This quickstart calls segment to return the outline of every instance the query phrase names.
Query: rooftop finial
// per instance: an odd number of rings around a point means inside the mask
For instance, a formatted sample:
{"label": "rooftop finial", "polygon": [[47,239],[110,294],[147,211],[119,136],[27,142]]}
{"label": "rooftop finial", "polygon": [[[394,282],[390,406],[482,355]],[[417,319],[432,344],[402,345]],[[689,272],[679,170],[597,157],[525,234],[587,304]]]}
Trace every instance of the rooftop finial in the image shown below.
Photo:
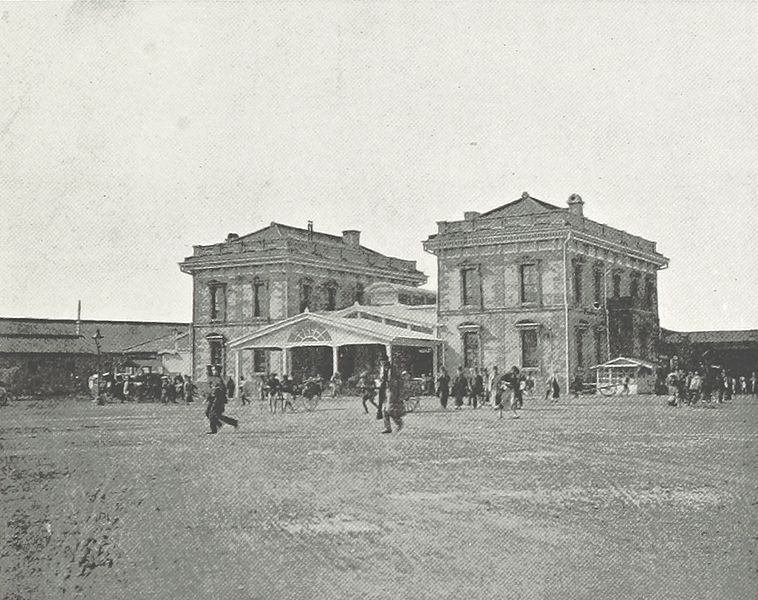
{"label": "rooftop finial", "polygon": [[530,197],[530,195],[528,191],[523,191],[521,197],[523,199],[525,199]]}

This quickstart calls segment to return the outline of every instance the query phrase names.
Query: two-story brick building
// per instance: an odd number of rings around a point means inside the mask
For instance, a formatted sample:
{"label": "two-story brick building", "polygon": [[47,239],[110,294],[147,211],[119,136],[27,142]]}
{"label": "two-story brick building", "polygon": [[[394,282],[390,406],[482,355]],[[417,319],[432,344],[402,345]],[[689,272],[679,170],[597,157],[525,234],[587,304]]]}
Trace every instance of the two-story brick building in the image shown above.
{"label": "two-story brick building", "polygon": [[[248,338],[257,331],[305,312],[314,313],[336,312],[365,301],[366,289],[373,284],[382,283],[411,290],[426,282],[426,276],[416,268],[415,262],[383,255],[360,245],[360,231],[348,230],[337,236],[315,231],[310,221],[306,229],[274,223],[260,230],[244,236],[229,234],[224,242],[206,246],[195,246],[193,254],[180,264],[181,270],[193,276],[193,305],[191,335],[192,371],[195,377],[203,378],[207,365],[220,366],[223,372],[231,375],[235,371],[250,374],[281,369],[281,349],[259,348],[240,353],[242,364],[232,365],[228,342]],[[319,362],[314,345],[309,361]],[[331,363],[332,349],[325,346],[323,350]]]}
{"label": "two-story brick building", "polygon": [[448,368],[498,365],[502,369],[516,365],[540,380],[555,372],[566,386],[570,377],[613,356],[624,355],[653,360],[659,329],[657,293],[657,271],[667,266],[668,260],[656,250],[656,243],[586,218],[583,213],[583,200],[572,194],[565,209],[536,199],[525,192],[519,199],[484,213],[466,212],[462,221],[438,222],[438,232],[425,240],[424,249],[438,257],[438,310],[439,334],[445,343],[445,362]]}

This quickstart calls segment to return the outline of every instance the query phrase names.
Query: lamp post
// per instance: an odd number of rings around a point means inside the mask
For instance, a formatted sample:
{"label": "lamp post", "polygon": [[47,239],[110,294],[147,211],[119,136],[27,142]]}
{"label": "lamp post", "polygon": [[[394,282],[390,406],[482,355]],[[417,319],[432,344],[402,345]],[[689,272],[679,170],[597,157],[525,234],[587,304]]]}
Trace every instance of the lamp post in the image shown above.
{"label": "lamp post", "polygon": [[96,345],[97,357],[97,378],[95,398],[94,400],[97,405],[104,405],[105,403],[100,394],[101,376],[101,350],[100,341],[104,338],[98,328],[92,337]]}

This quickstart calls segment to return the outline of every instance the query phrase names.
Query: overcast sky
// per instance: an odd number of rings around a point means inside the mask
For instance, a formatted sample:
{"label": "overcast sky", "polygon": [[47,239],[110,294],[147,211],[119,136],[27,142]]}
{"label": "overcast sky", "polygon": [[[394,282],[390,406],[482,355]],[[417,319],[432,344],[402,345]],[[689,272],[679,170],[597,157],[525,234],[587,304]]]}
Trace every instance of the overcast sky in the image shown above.
{"label": "overcast sky", "polygon": [[584,197],[586,216],[653,240],[672,263],[659,277],[661,325],[676,329],[758,328],[757,290],[758,44],[755,3],[401,3],[90,3],[7,3],[0,5],[0,316],[73,317],[80,297],[85,318],[190,320],[191,278],[176,266],[196,245],[221,241],[228,232],[248,233],[275,220],[334,233],[351,228],[362,230],[362,243],[381,252],[418,261],[434,287],[435,259],[422,251],[421,241],[436,230],[436,221],[460,219],[464,210],[485,211],[528,193],[561,206],[573,191]]}

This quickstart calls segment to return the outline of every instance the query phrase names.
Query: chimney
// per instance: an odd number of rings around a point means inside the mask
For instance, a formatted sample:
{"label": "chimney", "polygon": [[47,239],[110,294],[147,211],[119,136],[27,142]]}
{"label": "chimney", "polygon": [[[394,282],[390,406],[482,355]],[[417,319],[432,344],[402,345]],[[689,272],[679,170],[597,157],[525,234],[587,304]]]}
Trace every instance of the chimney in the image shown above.
{"label": "chimney", "polygon": [[468,212],[464,212],[464,220],[469,221],[471,221],[475,219],[480,216],[480,213],[475,211],[466,211]]}
{"label": "chimney", "polygon": [[307,224],[308,236],[308,240],[312,240],[313,238],[313,221],[309,220]]}
{"label": "chimney", "polygon": [[235,241],[239,239],[239,235],[236,233],[228,233],[226,239],[226,243],[230,242]]}
{"label": "chimney", "polygon": [[569,196],[567,203],[569,207],[569,213],[582,217],[583,217],[583,205],[584,203],[580,195],[574,193]]}
{"label": "chimney", "polygon": [[78,300],[77,312],[76,329],[76,334],[77,336],[81,336],[81,300]]}
{"label": "chimney", "polygon": [[356,247],[360,245],[360,231],[356,230],[343,230],[342,235],[343,243],[350,246]]}

